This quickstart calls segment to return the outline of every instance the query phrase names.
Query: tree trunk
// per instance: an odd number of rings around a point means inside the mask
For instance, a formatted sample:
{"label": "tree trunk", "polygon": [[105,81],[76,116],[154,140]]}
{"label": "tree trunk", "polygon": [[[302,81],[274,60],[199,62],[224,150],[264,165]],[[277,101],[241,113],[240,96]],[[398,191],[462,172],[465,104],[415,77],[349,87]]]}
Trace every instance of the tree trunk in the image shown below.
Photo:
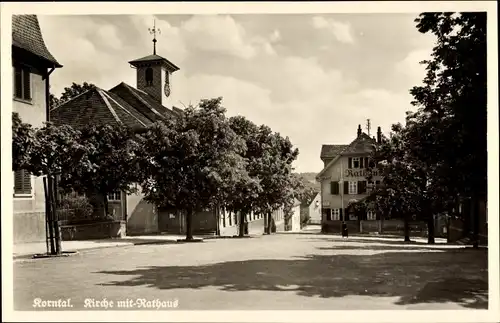
{"label": "tree trunk", "polygon": [[410,242],[410,232],[409,217],[408,215],[404,215],[404,241],[406,242]]}
{"label": "tree trunk", "polygon": [[218,206],[214,208],[214,215],[216,222],[216,235],[219,236],[220,236],[221,232],[220,231],[220,210],[219,206]]}
{"label": "tree trunk", "polygon": [[478,206],[477,199],[474,194],[471,199],[471,204],[470,208],[471,216],[473,223],[473,248],[478,249],[479,247],[479,221]]}
{"label": "tree trunk", "polygon": [[107,194],[102,194],[103,202],[104,212],[105,218],[108,218],[109,212],[109,207],[108,198]]}
{"label": "tree trunk", "polygon": [[266,229],[266,234],[269,234],[270,236],[271,232],[272,216],[272,213],[270,212],[267,213],[266,224],[267,222]]}
{"label": "tree trunk", "polygon": [[56,193],[56,181],[53,177],[49,176],[48,182],[49,190],[49,196],[53,218],[54,231],[55,241],[55,253],[58,255],[62,253],[61,234],[59,224],[59,219],[57,210]]}
{"label": "tree trunk", "polygon": [[428,225],[428,244],[434,244],[435,242],[435,228],[434,217],[432,213],[428,219],[427,227]]}
{"label": "tree trunk", "polygon": [[246,212],[244,211],[239,211],[239,234],[238,232],[239,237],[243,237],[245,234],[245,218]]}
{"label": "tree trunk", "polygon": [[192,223],[193,211],[191,210],[186,210],[186,239],[187,241],[191,241],[194,240],[193,237]]}
{"label": "tree trunk", "polygon": [[51,254],[55,254],[56,250],[54,242],[53,221],[52,210],[51,205],[51,201],[49,193],[49,187],[47,177],[44,177],[43,180],[45,197],[46,225],[47,229],[48,229],[47,233],[48,237],[47,238],[49,242],[48,245],[50,245],[50,250],[46,251]]}

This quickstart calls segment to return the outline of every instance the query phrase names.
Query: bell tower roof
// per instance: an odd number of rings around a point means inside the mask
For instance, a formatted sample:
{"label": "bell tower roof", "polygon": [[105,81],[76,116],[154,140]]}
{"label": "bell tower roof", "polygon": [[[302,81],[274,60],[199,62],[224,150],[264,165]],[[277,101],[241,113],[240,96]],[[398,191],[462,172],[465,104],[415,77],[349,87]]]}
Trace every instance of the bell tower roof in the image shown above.
{"label": "bell tower roof", "polygon": [[137,68],[145,65],[154,64],[154,65],[159,64],[163,66],[168,70],[171,72],[174,72],[180,69],[174,64],[165,58],[155,54],[153,54],[141,58],[130,61],[128,63]]}
{"label": "bell tower roof", "polygon": [[153,35],[153,54],[137,59],[130,61],[129,64],[136,68],[142,67],[148,65],[161,65],[167,69],[171,73],[172,73],[180,69],[177,66],[168,60],[156,54],[156,44],[157,42],[156,35],[161,33],[161,30],[156,27],[155,19],[153,22],[153,28],[149,28],[150,34]]}

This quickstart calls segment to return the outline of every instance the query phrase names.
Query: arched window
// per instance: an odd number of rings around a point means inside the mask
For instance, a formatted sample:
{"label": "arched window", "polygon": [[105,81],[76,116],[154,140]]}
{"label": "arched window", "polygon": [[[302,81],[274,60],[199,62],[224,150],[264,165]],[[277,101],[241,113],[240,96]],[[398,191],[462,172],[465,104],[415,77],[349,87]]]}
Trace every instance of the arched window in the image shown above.
{"label": "arched window", "polygon": [[145,72],[146,85],[148,86],[152,86],[153,84],[153,72],[152,68],[148,67]]}

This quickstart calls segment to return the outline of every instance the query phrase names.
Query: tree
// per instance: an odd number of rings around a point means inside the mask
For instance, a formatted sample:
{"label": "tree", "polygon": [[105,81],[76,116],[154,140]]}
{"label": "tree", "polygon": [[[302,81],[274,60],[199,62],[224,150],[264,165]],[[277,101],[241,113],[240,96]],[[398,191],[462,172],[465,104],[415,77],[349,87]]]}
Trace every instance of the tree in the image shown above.
{"label": "tree", "polygon": [[241,156],[244,154],[245,144],[243,140],[235,134],[225,116],[225,109],[221,106],[222,98],[202,100],[198,107],[189,107],[184,110],[183,116],[176,120],[156,123],[144,135],[144,140],[141,145],[143,149],[143,157],[141,162],[146,172],[142,181],[146,199],[161,207],[173,208],[182,211],[186,217],[186,240],[193,240],[192,219],[196,212],[222,205],[228,200],[236,185],[246,173],[245,165]]}
{"label": "tree", "polygon": [[299,153],[298,149],[294,149],[292,144],[288,137],[284,138],[278,133],[273,133],[269,127],[263,125],[259,127],[259,140],[262,144],[263,154],[261,159],[260,168],[262,192],[259,197],[255,206],[257,213],[267,215],[266,219],[267,223],[267,234],[271,233],[272,213],[289,202],[292,197],[295,196],[294,192],[295,186],[294,179],[292,174],[293,170],[292,163],[297,158]]}
{"label": "tree", "polygon": [[102,205],[105,217],[109,215],[108,195],[116,191],[128,193],[136,192],[136,188],[133,184],[137,183],[141,178],[140,168],[138,167],[137,158],[140,147],[138,137],[133,133],[131,129],[121,126],[105,125],[91,125],[81,129],[79,138],[77,139],[80,145],[87,147],[87,155],[88,161],[82,166],[65,171],[61,179],[61,187],[85,194],[90,197],[95,206]]}
{"label": "tree", "polygon": [[63,92],[59,98],[52,94],[50,94],[50,109],[52,109],[87,91],[95,88],[96,86],[94,84],[85,82],[81,85],[74,82],[70,87],[65,87]]}
{"label": "tree", "polygon": [[[472,199],[473,205],[477,204],[478,197],[486,198],[487,179],[486,108],[487,93],[486,44],[486,13],[481,12],[469,13],[423,13],[416,20],[418,30],[422,33],[433,33],[438,38],[432,53],[432,59],[422,62],[427,65],[427,73],[422,86],[416,86],[410,91],[414,98],[413,104],[420,108],[415,116],[426,130],[431,130],[426,140],[420,140],[420,154],[429,166],[429,171],[432,175],[429,186],[440,200],[439,207],[446,209],[455,204],[457,199],[466,198]],[[478,216],[474,215],[474,243],[477,248]],[[423,152],[430,147],[437,153],[427,155]]]}
{"label": "tree", "polygon": [[[462,198],[470,198],[475,202],[478,196],[486,196],[486,100],[486,13],[423,13],[416,20],[418,30],[423,33],[431,32],[436,35],[437,41],[432,53],[432,59],[425,61],[427,73],[422,85],[413,87],[410,92],[414,98],[412,104],[418,108],[416,112],[407,112],[406,126],[396,125],[393,129],[393,137],[375,153],[375,159],[382,164],[386,194],[381,194],[389,203],[391,210],[397,210],[406,214],[416,214],[419,218],[428,221],[428,243],[434,243],[434,214],[449,211]],[[474,228],[476,245],[478,220],[476,215]]]}
{"label": "tree", "polygon": [[258,128],[254,123],[242,116],[237,116],[229,119],[229,124],[231,128],[245,143],[246,148],[242,153],[242,157],[245,163],[246,176],[241,176],[239,181],[236,184],[232,193],[228,198],[225,204],[227,209],[240,215],[239,224],[239,237],[243,236],[245,232],[245,217],[252,212],[259,196],[262,192],[262,187],[260,183],[262,175],[260,171],[262,168],[262,161],[263,151],[262,142],[259,141]]}
{"label": "tree", "polygon": [[19,118],[16,114],[13,121],[13,150],[14,170],[23,169],[36,176],[47,176],[44,180],[44,187],[46,198],[46,220],[48,223],[51,253],[58,254],[61,252],[61,242],[59,238],[59,228],[54,210],[55,210],[54,182],[57,176],[64,176],[72,170],[86,168],[91,166],[88,162],[87,157],[88,147],[78,143],[79,132],[68,126],[56,126],[51,123],[46,123],[43,127],[36,129],[32,129],[29,125],[21,123]]}
{"label": "tree", "polygon": [[22,122],[21,118],[20,118],[18,113],[14,112],[12,114],[12,152],[13,170],[16,171],[23,169],[27,165],[29,165],[29,156],[32,150],[35,145],[34,130],[30,124]]}

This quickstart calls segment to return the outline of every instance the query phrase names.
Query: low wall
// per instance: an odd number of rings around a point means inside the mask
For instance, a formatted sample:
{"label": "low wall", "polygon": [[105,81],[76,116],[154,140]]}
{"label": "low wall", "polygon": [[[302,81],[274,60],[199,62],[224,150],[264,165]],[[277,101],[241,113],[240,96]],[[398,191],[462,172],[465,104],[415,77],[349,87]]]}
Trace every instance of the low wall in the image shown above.
{"label": "low wall", "polygon": [[126,221],[110,221],[108,222],[99,222],[95,223],[81,224],[61,225],[62,241],[81,240],[105,239],[107,238],[122,238],[126,236]]}
{"label": "low wall", "polygon": [[[353,221],[344,221],[346,222],[349,233],[376,233],[374,232],[393,234],[404,234],[404,222],[401,220],[386,220],[382,221],[378,220],[363,220],[359,221],[355,220]],[[427,233],[427,226],[425,222],[410,222],[410,235],[415,236],[425,236]],[[322,224],[322,230],[326,233],[341,233],[342,227],[342,221],[328,221]]]}
{"label": "low wall", "polygon": [[45,212],[17,212],[13,214],[13,242],[14,244],[18,243],[35,242],[45,241],[46,237],[46,231]]}

